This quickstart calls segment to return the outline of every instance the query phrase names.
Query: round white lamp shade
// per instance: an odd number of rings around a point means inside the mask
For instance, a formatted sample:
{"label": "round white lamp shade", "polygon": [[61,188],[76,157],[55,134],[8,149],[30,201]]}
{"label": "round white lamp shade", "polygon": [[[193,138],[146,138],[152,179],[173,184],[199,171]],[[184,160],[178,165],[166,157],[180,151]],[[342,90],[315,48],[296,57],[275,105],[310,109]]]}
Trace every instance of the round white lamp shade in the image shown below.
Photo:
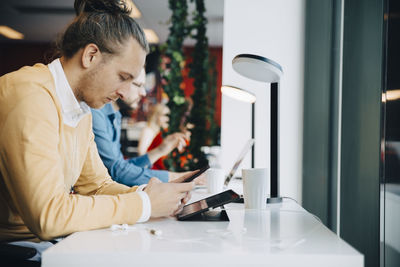
{"label": "round white lamp shade", "polygon": [[255,95],[243,89],[236,87],[228,85],[224,85],[221,87],[221,91],[223,94],[240,101],[246,102],[253,103],[257,100],[256,99]]}
{"label": "round white lamp shade", "polygon": [[282,68],[279,64],[272,60],[261,56],[250,54],[240,54],[235,56],[232,62],[233,69],[238,73],[250,79],[262,82],[273,83],[278,82],[283,74]]}

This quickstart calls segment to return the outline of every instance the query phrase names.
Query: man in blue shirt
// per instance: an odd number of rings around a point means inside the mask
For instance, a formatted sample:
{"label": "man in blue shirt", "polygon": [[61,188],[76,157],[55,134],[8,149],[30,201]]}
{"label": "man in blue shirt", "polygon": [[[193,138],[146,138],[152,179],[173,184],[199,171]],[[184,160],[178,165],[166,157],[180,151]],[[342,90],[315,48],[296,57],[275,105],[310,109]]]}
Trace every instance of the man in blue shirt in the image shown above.
{"label": "man in blue shirt", "polygon": [[[147,184],[151,177],[156,177],[163,182],[167,182],[180,177],[185,173],[179,173],[150,169],[153,163],[161,157],[168,154],[175,148],[182,150],[186,144],[184,133],[175,133],[166,137],[161,145],[142,156],[128,159],[124,159],[121,150],[120,138],[121,132],[121,120],[122,116],[119,110],[120,108],[117,102],[112,102],[107,104],[101,109],[91,109],[93,124],[93,130],[99,154],[104,164],[107,168],[113,180],[120,183],[130,186],[143,184]],[[129,95],[123,97],[125,104],[133,108],[136,108],[141,98],[147,95],[144,88],[145,78],[144,68],[140,75],[133,81]]]}

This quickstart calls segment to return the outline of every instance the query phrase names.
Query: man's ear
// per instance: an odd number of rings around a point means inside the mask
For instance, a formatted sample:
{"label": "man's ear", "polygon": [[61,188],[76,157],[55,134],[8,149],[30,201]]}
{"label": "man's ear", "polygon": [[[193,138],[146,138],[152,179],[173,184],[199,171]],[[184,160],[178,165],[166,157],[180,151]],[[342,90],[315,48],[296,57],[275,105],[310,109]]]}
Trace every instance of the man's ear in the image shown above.
{"label": "man's ear", "polygon": [[101,61],[101,52],[97,45],[92,43],[90,43],[84,47],[81,60],[83,68],[89,68],[94,65]]}

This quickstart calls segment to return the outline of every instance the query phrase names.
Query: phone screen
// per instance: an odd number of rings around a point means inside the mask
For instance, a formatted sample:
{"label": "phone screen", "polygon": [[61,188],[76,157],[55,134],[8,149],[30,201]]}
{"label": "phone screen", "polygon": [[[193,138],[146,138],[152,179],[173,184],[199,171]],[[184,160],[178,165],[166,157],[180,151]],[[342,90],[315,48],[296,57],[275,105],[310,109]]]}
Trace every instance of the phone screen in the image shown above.
{"label": "phone screen", "polygon": [[207,210],[210,208],[215,208],[231,202],[236,200],[240,198],[240,196],[232,190],[228,190],[223,192],[209,197],[198,201],[187,205],[183,207],[183,209],[177,216],[178,220],[184,220],[185,218]]}
{"label": "phone screen", "polygon": [[194,179],[198,177],[208,169],[211,167],[207,164],[207,165],[203,167],[197,172],[191,176],[185,179],[183,182],[190,182],[194,180]]}

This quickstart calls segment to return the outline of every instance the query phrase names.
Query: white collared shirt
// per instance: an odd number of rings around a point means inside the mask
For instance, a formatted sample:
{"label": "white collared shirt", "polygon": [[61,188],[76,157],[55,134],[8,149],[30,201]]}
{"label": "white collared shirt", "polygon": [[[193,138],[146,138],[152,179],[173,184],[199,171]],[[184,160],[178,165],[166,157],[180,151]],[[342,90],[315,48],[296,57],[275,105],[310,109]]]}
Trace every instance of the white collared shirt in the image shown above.
{"label": "white collared shirt", "polygon": [[56,59],[48,65],[48,67],[54,79],[56,92],[62,107],[62,112],[63,122],[67,125],[75,128],[78,124],[81,119],[86,115],[90,113],[90,109],[88,105],[84,102],[78,102],[70,86],[63,70],[63,68],[59,59]]}
{"label": "white collared shirt", "polygon": [[[60,61],[58,58],[47,65],[52,75],[55,82],[55,86],[56,94],[61,104],[62,110],[62,115],[63,123],[71,127],[75,128],[79,122],[82,118],[90,113],[90,108],[84,101],[78,102],[69,84],[66,76]],[[138,221],[139,222],[143,222],[147,221],[150,217],[151,213],[151,203],[147,193],[143,191],[145,185],[138,188],[137,192],[140,196],[142,200],[143,205],[142,210],[142,214]]]}

